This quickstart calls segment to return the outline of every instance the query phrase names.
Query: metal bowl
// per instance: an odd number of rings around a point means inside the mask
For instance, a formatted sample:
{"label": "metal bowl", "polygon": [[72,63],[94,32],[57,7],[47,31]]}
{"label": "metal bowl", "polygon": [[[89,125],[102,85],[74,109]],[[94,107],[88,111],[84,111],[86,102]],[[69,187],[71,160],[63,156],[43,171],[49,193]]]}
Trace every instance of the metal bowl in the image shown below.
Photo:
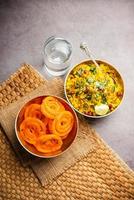
{"label": "metal bowl", "polygon": [[29,101],[21,108],[16,117],[15,124],[15,132],[18,140],[22,147],[31,154],[38,157],[45,158],[49,158],[58,156],[65,152],[66,150],[70,148],[70,147],[74,141],[78,132],[79,125],[78,122],[78,118],[75,112],[67,102],[63,99],[59,97],[55,96],[52,97],[55,97],[57,99],[64,105],[65,109],[69,111],[73,114],[74,118],[74,123],[73,127],[71,131],[68,135],[66,139],[63,140],[63,144],[60,150],[56,151],[52,153],[42,153],[38,152],[34,146],[27,143],[21,138],[20,139],[19,133],[19,129],[20,125],[24,119],[24,114],[26,107],[32,103],[38,103],[40,104],[45,97],[49,96],[51,95],[48,95],[44,96],[39,96]]}
{"label": "metal bowl", "polygon": [[122,77],[120,73],[116,68],[116,67],[109,63],[105,61],[101,60],[97,60],[95,61],[99,64],[104,64],[110,67],[111,68],[117,73],[121,80],[122,84],[123,91],[123,95],[120,103],[114,110],[104,115],[100,115],[94,116],[85,114],[76,109],[71,103],[68,98],[66,88],[66,84],[68,77],[74,68],[81,64],[87,63],[89,64],[93,64],[93,61],[89,59],[87,60],[85,60],[77,64],[69,70],[69,71],[66,76],[64,84],[64,88],[65,96],[67,100],[73,109],[80,114],[86,117],[91,118],[102,118],[110,115],[118,109],[121,104],[123,100],[125,91],[123,78]]}

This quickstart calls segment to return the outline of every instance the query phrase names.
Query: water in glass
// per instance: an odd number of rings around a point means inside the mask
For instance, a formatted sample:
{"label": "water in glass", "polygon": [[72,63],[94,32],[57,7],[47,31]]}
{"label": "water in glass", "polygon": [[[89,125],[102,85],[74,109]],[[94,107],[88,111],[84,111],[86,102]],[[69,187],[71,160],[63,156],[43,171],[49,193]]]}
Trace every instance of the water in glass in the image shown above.
{"label": "water in glass", "polygon": [[67,70],[70,65],[70,60],[72,51],[72,47],[70,43],[64,39],[62,38],[51,37],[45,42],[44,51],[44,58],[45,66],[48,72],[53,75],[55,76],[59,76],[65,74]]}

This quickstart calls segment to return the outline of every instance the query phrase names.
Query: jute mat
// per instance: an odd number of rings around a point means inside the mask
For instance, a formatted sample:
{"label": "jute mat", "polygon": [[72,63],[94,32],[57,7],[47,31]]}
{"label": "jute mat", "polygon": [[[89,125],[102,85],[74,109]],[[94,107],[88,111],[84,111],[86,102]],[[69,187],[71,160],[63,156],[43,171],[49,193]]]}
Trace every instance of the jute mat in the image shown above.
{"label": "jute mat", "polygon": [[[81,200],[88,199],[86,200],[105,199],[134,199],[134,174],[130,168],[120,159],[116,153],[111,150],[109,146],[105,144],[98,134],[93,131],[90,132],[89,137],[94,138],[95,144],[93,144],[94,148],[93,150],[89,152],[86,156],[67,169],[49,185],[42,187],[38,180],[33,172],[30,167],[23,167],[12,149],[2,128],[0,128],[0,196],[0,200],[6,200],[10,199],[15,200],[19,199],[32,200],[36,199],[41,200],[47,199],[54,200],[75,200],[79,199]],[[45,84],[44,80],[31,66],[25,65],[0,86],[0,106],[1,108],[9,106],[14,102],[39,87]]]}

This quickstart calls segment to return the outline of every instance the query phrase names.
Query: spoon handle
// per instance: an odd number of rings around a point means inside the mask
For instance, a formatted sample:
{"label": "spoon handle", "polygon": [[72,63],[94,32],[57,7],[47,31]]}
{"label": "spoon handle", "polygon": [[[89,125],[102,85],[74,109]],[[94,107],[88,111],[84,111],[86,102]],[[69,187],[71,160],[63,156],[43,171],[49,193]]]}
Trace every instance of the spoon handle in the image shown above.
{"label": "spoon handle", "polygon": [[86,55],[90,58],[91,58],[91,59],[97,68],[99,68],[99,66],[97,62],[95,60],[89,49],[87,44],[84,42],[83,41],[80,45],[80,47],[84,52],[85,50]]}

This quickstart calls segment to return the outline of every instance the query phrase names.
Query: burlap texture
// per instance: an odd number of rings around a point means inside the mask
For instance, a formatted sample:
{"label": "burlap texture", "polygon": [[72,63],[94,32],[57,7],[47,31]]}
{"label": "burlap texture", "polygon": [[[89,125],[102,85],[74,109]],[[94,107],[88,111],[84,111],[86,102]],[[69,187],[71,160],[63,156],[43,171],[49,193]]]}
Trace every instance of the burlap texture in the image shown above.
{"label": "burlap texture", "polygon": [[[23,167],[15,155],[14,152],[10,146],[6,137],[1,128],[0,139],[0,147],[1,145],[0,154],[0,198],[4,200],[13,199],[13,200],[22,199],[31,200],[36,199],[40,200],[47,199],[65,200],[72,199],[70,200],[78,199],[82,200],[87,199],[87,200],[94,199],[134,199],[134,174],[124,162],[119,158],[117,154],[113,152],[95,132],[92,132],[91,137],[95,138],[96,144],[94,151],[90,152],[85,158],[78,162],[68,169],[48,186],[42,187],[41,186],[30,167]],[[44,83],[43,78],[38,75],[31,67],[25,65],[14,75],[7,81],[3,83],[0,87],[0,103],[1,107],[8,105],[12,102],[28,93]],[[27,76],[29,74],[31,82]]]}

